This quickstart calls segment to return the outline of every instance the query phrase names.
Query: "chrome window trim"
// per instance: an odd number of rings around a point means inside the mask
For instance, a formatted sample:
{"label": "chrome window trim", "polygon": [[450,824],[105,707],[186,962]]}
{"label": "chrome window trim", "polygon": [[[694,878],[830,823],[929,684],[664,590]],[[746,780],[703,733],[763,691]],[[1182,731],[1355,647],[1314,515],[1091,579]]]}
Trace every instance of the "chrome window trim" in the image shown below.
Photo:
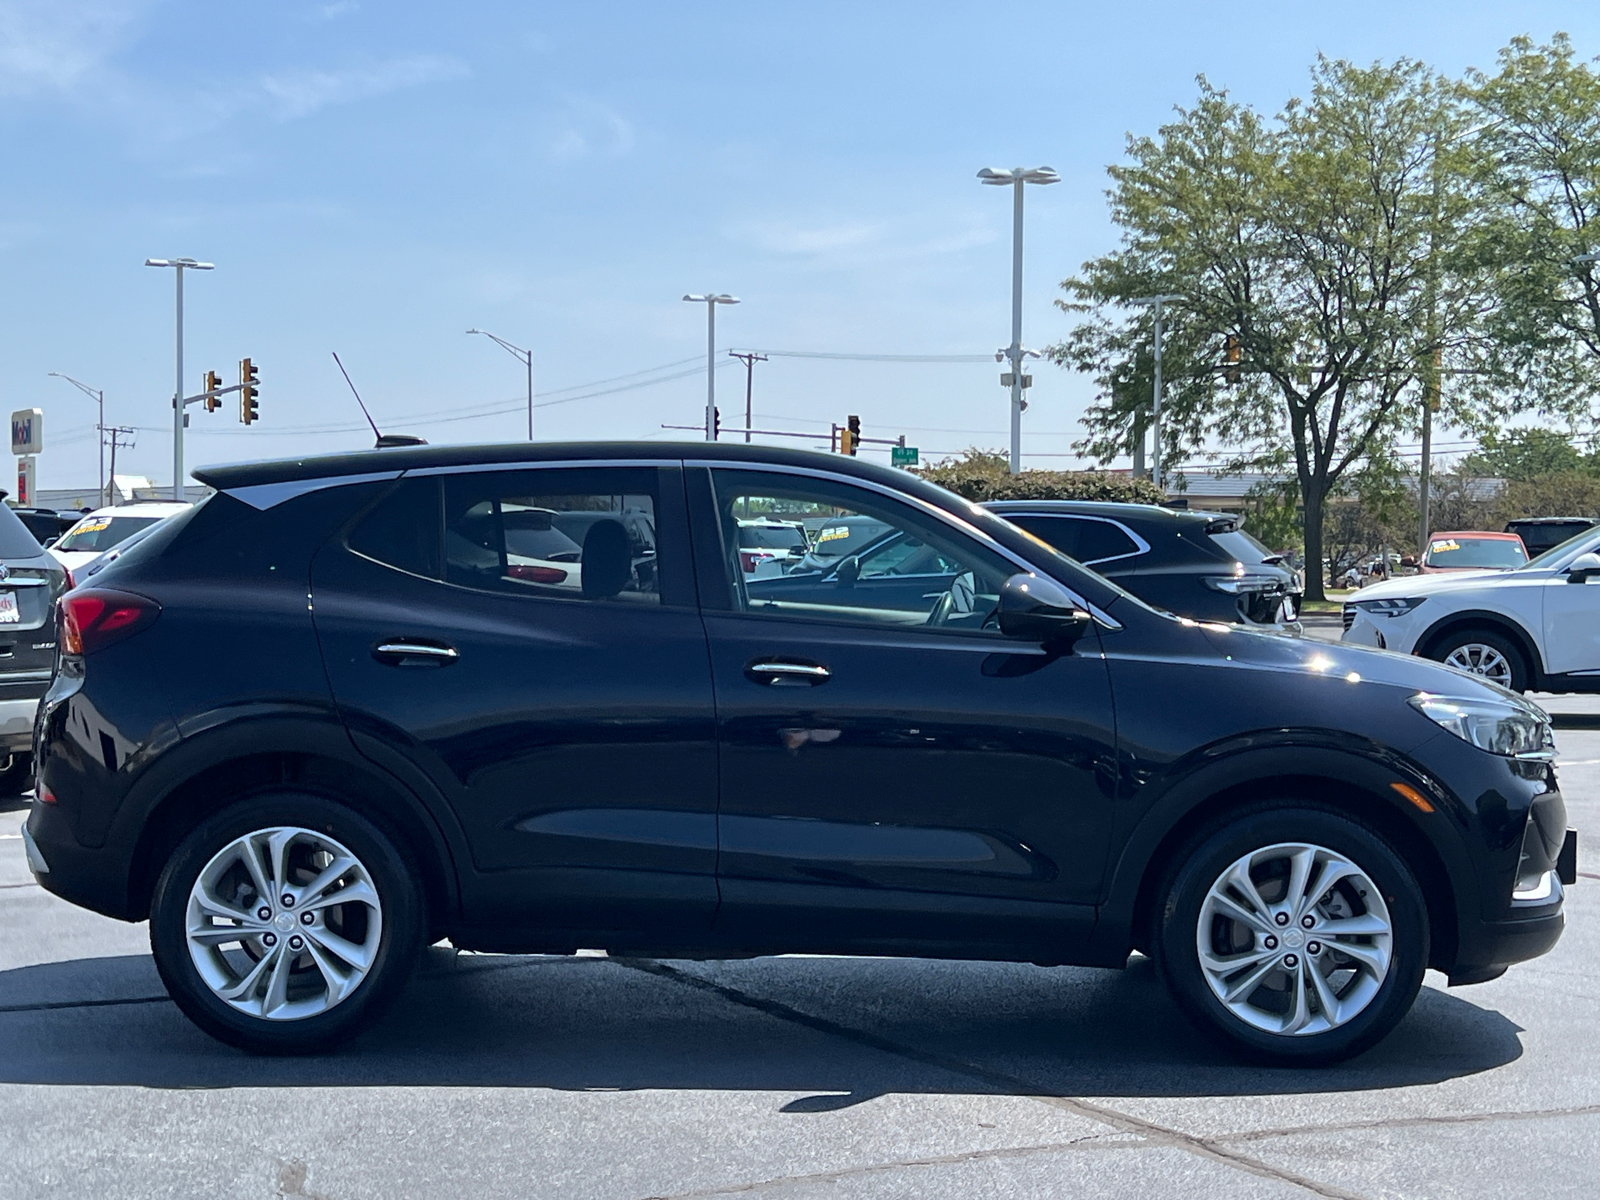
{"label": "chrome window trim", "polygon": [[[909,505],[976,540],[992,552],[1007,560],[1025,573],[1037,574],[1040,568],[1010,550],[955,514],[918,497],[860,477],[811,467],[797,467],[785,464],[768,464],[731,460],[684,459],[682,464],[687,468],[728,469],[798,476],[804,478],[821,478],[874,492]],[[1088,611],[1101,626],[1109,630],[1120,630],[1122,625],[1068,587],[1069,594]]]}
{"label": "chrome window trim", "polygon": [[1014,516],[1101,522],[1112,525],[1128,536],[1138,548],[1132,552],[1091,560],[1076,560],[1086,567],[1140,556],[1152,550],[1150,544],[1132,529],[1114,518],[1089,514],[1017,509],[1002,511],[988,510],[1001,519],[1009,519]]}
{"label": "chrome window trim", "polygon": [[537,469],[602,469],[648,467],[677,467],[683,465],[682,458],[670,457],[548,460],[525,462],[487,463],[414,468],[405,471],[406,478],[450,475],[469,473],[493,473]]}

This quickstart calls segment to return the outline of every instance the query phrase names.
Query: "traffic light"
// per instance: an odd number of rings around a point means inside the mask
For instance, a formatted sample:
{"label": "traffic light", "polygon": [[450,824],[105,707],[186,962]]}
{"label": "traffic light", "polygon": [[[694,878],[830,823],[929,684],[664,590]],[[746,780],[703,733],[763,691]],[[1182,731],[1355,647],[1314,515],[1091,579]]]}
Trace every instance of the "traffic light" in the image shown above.
{"label": "traffic light", "polygon": [[221,387],[219,375],[214,371],[209,371],[204,375],[203,391],[206,395],[204,406],[208,412],[215,412],[220,406],[221,398],[213,394]]}
{"label": "traffic light", "polygon": [[240,419],[243,424],[248,425],[259,419],[258,394],[258,372],[251,359],[247,358],[240,361]]}
{"label": "traffic light", "polygon": [[1224,379],[1229,384],[1238,384],[1242,378],[1241,357],[1241,346],[1239,337],[1235,334],[1229,334],[1225,336],[1224,358],[1225,364]]}
{"label": "traffic light", "polygon": [[849,415],[846,426],[840,433],[840,453],[853,456],[857,454],[861,436],[860,418],[856,415]]}
{"label": "traffic light", "polygon": [[713,413],[714,417],[713,440],[719,439],[720,435],[720,408],[714,408]]}

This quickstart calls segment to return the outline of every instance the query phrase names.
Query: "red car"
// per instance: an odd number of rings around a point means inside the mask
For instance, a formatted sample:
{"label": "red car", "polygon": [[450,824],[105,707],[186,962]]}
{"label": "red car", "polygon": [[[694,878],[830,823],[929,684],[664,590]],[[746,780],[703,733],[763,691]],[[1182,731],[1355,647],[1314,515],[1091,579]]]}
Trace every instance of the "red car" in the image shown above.
{"label": "red car", "polygon": [[1520,537],[1513,533],[1478,531],[1455,531],[1432,533],[1426,552],[1418,565],[1419,573],[1439,573],[1470,570],[1508,570],[1522,565],[1528,561],[1528,554]]}

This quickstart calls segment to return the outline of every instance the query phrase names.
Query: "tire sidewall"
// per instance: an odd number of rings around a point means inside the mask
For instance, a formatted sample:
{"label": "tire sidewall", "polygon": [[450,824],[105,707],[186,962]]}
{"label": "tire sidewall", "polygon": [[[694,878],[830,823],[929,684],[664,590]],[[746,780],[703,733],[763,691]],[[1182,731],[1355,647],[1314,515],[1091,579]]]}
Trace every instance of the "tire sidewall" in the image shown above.
{"label": "tire sidewall", "polygon": [[[157,968],[173,1000],[196,1024],[216,1038],[248,1050],[267,1053],[304,1053],[328,1048],[373,1023],[402,988],[421,952],[422,910],[414,871],[394,841],[361,815],[337,803],[313,794],[288,791],[257,795],[233,805],[205,820],[173,850],[157,881],[151,904],[150,939]],[[348,848],[368,871],[382,906],[383,925],[372,967],[355,992],[322,1014],[295,1021],[271,1021],[246,1015],[221,1000],[201,978],[191,959],[185,930],[189,897],[195,880],[214,855],[233,840],[253,831],[276,826],[299,826],[327,835]]]}
{"label": "tire sidewall", "polygon": [[[1429,925],[1424,898],[1412,872],[1393,848],[1373,830],[1331,810],[1297,806],[1260,810],[1237,818],[1197,839],[1172,880],[1156,922],[1156,962],[1171,991],[1193,1021],[1246,1057],[1274,1065],[1323,1065],[1358,1055],[1386,1036],[1409,1010],[1420,987],[1429,956]],[[1347,856],[1380,888],[1392,922],[1394,945],[1389,972],[1374,999],[1360,1014],[1333,1030],[1302,1036],[1276,1035],[1253,1028],[1232,1014],[1212,991],[1199,964],[1196,941],[1201,907],[1211,886],[1231,864],[1252,851],[1269,845],[1292,842],[1314,843]]]}

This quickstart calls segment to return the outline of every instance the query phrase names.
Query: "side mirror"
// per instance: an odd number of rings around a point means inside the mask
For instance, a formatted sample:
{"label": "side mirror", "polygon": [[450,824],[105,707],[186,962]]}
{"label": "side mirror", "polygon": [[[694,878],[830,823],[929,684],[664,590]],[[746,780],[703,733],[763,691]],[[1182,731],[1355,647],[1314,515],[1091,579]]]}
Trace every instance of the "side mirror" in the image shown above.
{"label": "side mirror", "polygon": [[836,585],[843,588],[853,587],[860,574],[860,563],[858,557],[852,556],[841,562],[835,573]]}
{"label": "side mirror", "polygon": [[1567,569],[1567,583],[1581,583],[1586,582],[1590,575],[1600,575],[1600,554],[1589,552],[1580,555],[1570,563]]}
{"label": "side mirror", "polygon": [[47,538],[43,543],[43,548],[48,549],[54,546],[59,540],[59,535]]}
{"label": "side mirror", "polygon": [[1087,631],[1092,620],[1079,601],[1053,579],[1025,573],[1019,573],[1009,577],[1001,587],[997,612],[1000,629],[1006,636],[1046,643],[1071,643]]}

